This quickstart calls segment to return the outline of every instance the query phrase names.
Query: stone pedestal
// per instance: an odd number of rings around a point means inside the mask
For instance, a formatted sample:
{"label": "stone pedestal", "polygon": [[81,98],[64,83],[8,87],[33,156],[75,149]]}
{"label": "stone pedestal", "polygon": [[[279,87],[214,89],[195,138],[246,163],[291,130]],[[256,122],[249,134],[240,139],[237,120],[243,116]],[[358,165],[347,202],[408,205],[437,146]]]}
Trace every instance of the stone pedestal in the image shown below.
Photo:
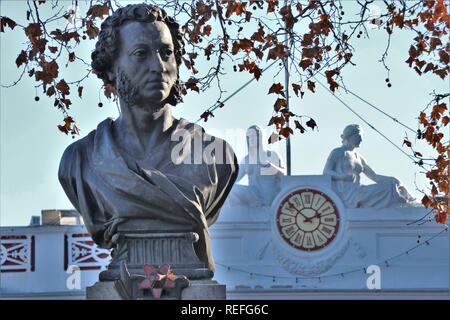
{"label": "stone pedestal", "polygon": [[170,233],[166,232],[164,233],[119,233],[117,237],[117,245],[112,254],[113,258],[107,269],[100,274],[100,281],[112,281],[120,279],[120,265],[125,261],[130,274],[143,274],[143,268],[144,264],[159,266],[166,263],[170,265],[173,272],[178,275],[183,275],[190,279],[203,279],[212,278],[213,272],[207,268],[198,258],[192,245],[198,240],[198,235],[193,232],[182,232]]}
{"label": "stone pedestal", "polygon": [[116,291],[115,285],[115,281],[105,281],[101,282],[97,282],[92,286],[86,287],[86,299],[89,300],[122,300],[122,298],[117,290]]}
{"label": "stone pedestal", "polygon": [[[181,291],[181,300],[226,300],[226,286],[218,283],[212,280],[195,280],[190,282],[189,286]],[[86,299],[91,300],[123,300],[117,288],[117,281],[105,281],[103,282],[98,282],[86,289]]]}
{"label": "stone pedestal", "polygon": [[194,249],[193,244],[198,241],[198,235],[190,230],[175,229],[171,232],[147,232],[149,225],[143,227],[141,231],[137,225],[124,225],[119,228],[114,240],[116,244],[112,254],[112,260],[107,269],[100,274],[99,281],[93,286],[87,288],[86,299],[154,299],[151,289],[141,289],[139,285],[147,276],[144,271],[144,264],[152,265],[157,268],[164,264],[168,264],[172,273],[177,276],[174,286],[162,289],[161,299],[225,299],[225,286],[211,280],[214,273],[198,259]]}
{"label": "stone pedestal", "polygon": [[226,285],[220,284],[216,281],[212,280],[195,280],[190,282],[190,285],[186,288],[182,290],[181,295],[181,300],[226,300]]}

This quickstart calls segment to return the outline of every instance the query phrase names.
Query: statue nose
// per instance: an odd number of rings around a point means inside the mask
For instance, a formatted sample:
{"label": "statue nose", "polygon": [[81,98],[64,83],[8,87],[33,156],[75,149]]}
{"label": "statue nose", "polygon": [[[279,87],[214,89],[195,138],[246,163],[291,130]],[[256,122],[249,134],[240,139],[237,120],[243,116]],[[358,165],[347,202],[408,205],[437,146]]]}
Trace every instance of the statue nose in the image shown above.
{"label": "statue nose", "polygon": [[161,73],[164,71],[164,67],[163,62],[158,52],[155,54],[154,54],[150,61],[150,72],[155,73]]}

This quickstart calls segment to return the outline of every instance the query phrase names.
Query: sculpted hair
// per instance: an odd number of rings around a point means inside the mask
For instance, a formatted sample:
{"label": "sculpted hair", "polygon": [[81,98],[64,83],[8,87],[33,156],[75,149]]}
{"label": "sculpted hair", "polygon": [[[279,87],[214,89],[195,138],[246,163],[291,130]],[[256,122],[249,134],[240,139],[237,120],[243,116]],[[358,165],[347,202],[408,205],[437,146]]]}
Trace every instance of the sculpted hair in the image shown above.
{"label": "sculpted hair", "polygon": [[359,125],[355,124],[351,124],[351,125],[346,126],[341,135],[342,140],[342,144],[343,143],[351,136],[357,133],[362,133],[362,129]]}
{"label": "sculpted hair", "polygon": [[116,79],[111,79],[107,73],[111,71],[118,54],[120,46],[120,38],[119,31],[121,25],[128,21],[150,22],[159,21],[164,22],[169,28],[174,46],[174,52],[176,61],[178,68],[177,79],[166,102],[175,105],[182,101],[182,93],[185,89],[179,80],[179,68],[182,62],[182,57],[185,52],[183,39],[179,29],[179,24],[162,9],[158,7],[146,4],[133,4],[118,9],[102,23],[97,43],[95,49],[91,55],[92,60],[91,65],[95,71],[98,78],[102,79],[105,85],[111,85],[115,87],[116,83]]}

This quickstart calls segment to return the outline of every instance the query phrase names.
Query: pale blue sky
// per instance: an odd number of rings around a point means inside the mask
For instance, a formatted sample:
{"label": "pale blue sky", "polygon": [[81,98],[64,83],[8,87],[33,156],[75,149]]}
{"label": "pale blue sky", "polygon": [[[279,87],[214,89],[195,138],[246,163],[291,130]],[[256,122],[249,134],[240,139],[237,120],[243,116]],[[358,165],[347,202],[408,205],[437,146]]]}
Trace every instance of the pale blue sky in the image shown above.
{"label": "pale blue sky", "polygon": [[[45,98],[39,91],[40,101],[35,103],[35,82],[25,76],[20,84],[12,88],[1,89],[0,106],[1,153],[0,166],[0,225],[27,225],[32,215],[39,215],[42,209],[68,209],[72,207],[60,186],[57,177],[58,165],[64,149],[75,140],[57,131],[56,125],[62,122],[62,115],[53,106],[53,100]],[[420,188],[427,187],[427,181],[411,161],[364,124],[326,91],[317,86],[317,94],[307,93],[302,100],[295,97],[291,100],[291,108],[294,113],[308,115],[314,118],[319,126],[319,131],[297,134],[292,139],[292,171],[293,175],[320,174],[330,151],[340,145],[340,135],[346,124],[359,123],[366,130],[360,150],[376,173],[395,176],[402,181],[415,196],[422,196],[415,189],[415,181]],[[385,83],[386,71],[378,61],[384,51],[386,36],[385,30],[370,30],[370,39],[362,38],[353,42],[356,49],[354,60],[357,66],[346,68],[344,75],[348,88],[411,127],[417,129],[417,114],[429,103],[431,91],[448,92],[449,82],[427,75],[420,77],[404,63],[414,34],[407,32],[394,32],[388,59],[392,88],[388,88]],[[233,98],[206,123],[202,123],[206,130],[216,135],[227,137],[240,159],[245,155],[244,134],[246,128],[253,124],[267,128],[276,96],[266,94],[272,81],[283,82],[283,73],[274,78],[278,68],[272,67],[258,82],[254,82],[242,92]],[[94,129],[99,122],[109,116],[114,118],[118,115],[115,103],[109,102],[102,96],[103,108],[97,107],[101,81],[91,76],[84,84],[84,98],[73,97],[72,115],[77,119],[82,134],[76,139],[81,138]],[[26,38],[18,27],[13,31],[9,30],[0,36],[1,84],[6,85],[16,80],[20,73],[14,62]],[[342,91],[337,94],[393,141],[401,146],[406,130]],[[206,108],[214,104],[217,98],[217,89],[214,85],[207,93],[191,93],[185,99],[185,103],[173,109],[175,116],[195,121]],[[25,23],[25,1],[1,1],[0,6],[1,14]],[[228,73],[222,80],[222,86],[230,94],[249,79],[251,75],[232,72],[232,63],[226,62]],[[67,81],[78,79],[86,67],[81,66],[75,70],[71,67],[70,72],[60,70]],[[94,45],[94,41],[86,41],[78,50],[89,62],[89,54]],[[227,136],[233,130],[240,131],[243,135],[234,139]],[[423,142],[418,142],[420,152],[429,150]],[[189,74],[184,67],[180,75],[185,79]],[[208,67],[205,62],[198,65],[199,69]],[[280,148],[284,160],[284,141]]]}

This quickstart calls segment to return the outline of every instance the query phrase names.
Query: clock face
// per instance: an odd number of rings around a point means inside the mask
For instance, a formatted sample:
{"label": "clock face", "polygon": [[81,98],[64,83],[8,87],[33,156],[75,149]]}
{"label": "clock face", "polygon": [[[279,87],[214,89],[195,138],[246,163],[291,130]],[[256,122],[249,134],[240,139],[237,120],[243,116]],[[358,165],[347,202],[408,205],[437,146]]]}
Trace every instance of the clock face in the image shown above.
{"label": "clock face", "polygon": [[296,249],[304,251],[315,251],[323,248],[330,244],[336,236],[339,228],[339,213],[335,204],[325,193],[312,189],[300,189],[290,193],[284,198],[278,206],[276,220],[277,230],[285,242]]}

